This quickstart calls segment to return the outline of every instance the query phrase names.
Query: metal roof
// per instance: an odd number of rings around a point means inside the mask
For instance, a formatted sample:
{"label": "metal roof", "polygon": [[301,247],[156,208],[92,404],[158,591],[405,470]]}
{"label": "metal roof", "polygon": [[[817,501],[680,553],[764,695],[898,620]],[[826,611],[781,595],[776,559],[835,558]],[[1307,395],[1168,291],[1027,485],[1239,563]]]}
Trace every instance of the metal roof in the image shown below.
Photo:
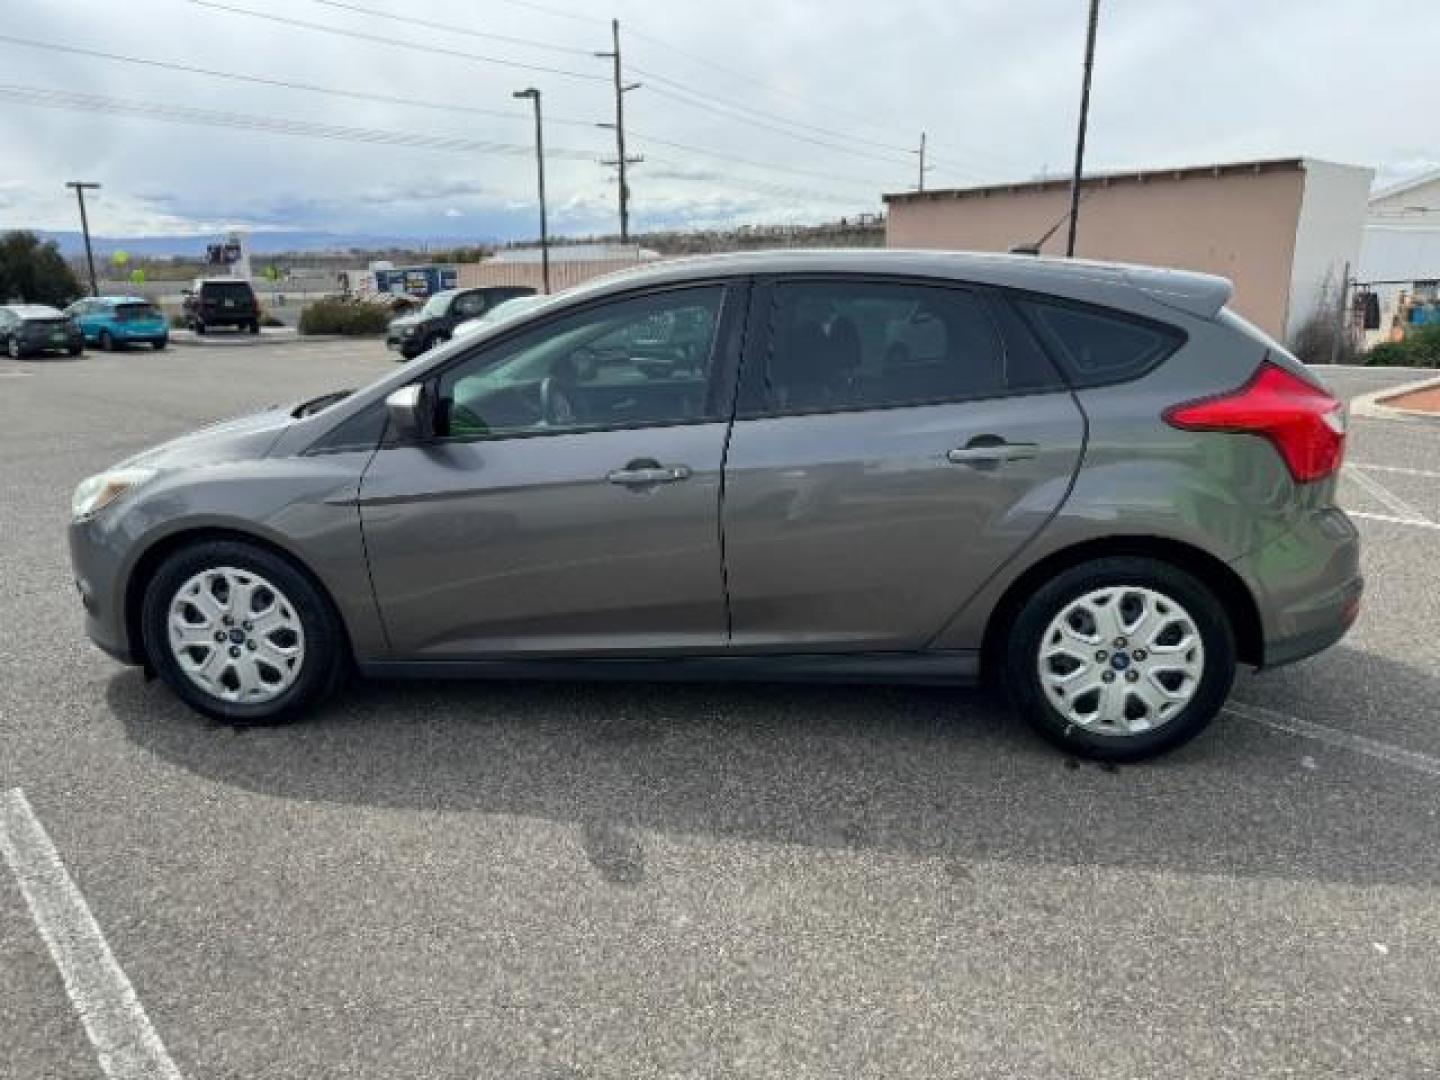
{"label": "metal roof", "polygon": [[[1082,180],[1082,188],[1104,187],[1122,184],[1180,180],[1303,169],[1306,158],[1293,157],[1238,162],[1140,170],[1129,170],[1086,174]],[[1072,180],[1068,175],[1041,179],[984,185],[967,188],[953,188],[885,194],[881,198],[887,203],[900,203],[993,196],[1003,194],[1069,189]]]}

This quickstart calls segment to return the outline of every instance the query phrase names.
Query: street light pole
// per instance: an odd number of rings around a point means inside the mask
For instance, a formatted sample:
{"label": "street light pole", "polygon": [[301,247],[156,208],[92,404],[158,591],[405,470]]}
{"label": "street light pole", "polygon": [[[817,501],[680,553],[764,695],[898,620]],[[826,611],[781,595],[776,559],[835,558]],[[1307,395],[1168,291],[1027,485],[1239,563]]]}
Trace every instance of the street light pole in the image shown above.
{"label": "street light pole", "polygon": [[1088,120],[1090,93],[1100,0],[1090,0],[1079,119],[1078,123],[1075,160],[1070,199],[1069,223],[1066,253],[1067,257],[1073,257],[1075,253],[1080,195]]}
{"label": "street light pole", "polygon": [[101,184],[93,182],[76,182],[66,182],[66,186],[75,190],[78,202],[87,261],[91,295],[98,296],[98,285],[89,230],[84,198],[85,189],[100,190]]}
{"label": "street light pole", "polygon": [[538,89],[531,87],[521,91],[513,92],[513,98],[532,100],[534,105],[539,207],[540,207],[540,235],[543,289],[546,294],[550,293],[550,280],[545,182],[541,93]]}

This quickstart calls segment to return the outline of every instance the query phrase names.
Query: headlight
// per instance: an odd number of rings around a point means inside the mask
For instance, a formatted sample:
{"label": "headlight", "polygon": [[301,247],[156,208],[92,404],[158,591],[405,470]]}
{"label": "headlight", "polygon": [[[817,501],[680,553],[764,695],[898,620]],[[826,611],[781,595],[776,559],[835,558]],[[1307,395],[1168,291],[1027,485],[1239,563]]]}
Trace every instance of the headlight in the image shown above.
{"label": "headlight", "polygon": [[86,518],[95,514],[156,475],[156,470],[142,467],[127,467],[113,470],[87,478],[78,485],[72,497],[72,516],[76,519]]}

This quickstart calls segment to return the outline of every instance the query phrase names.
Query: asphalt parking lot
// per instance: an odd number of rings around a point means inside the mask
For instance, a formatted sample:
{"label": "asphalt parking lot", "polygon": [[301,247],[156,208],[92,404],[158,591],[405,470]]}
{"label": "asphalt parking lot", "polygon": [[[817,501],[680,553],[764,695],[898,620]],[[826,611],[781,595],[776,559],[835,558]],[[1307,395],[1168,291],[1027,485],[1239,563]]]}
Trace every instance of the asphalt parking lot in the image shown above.
{"label": "asphalt parking lot", "polygon": [[[1232,707],[1199,741],[1156,763],[1110,770],[1068,760],[1034,739],[989,695],[928,689],[395,683],[352,686],[307,724],[242,732],[201,721],[160,686],[108,660],[84,639],[63,540],[74,482],[157,440],[247,408],[359,383],[392,367],[379,344],[364,342],[87,355],[78,361],[0,362],[0,812],[13,833],[32,812],[93,922],[47,944],[13,873],[0,869],[0,1077],[136,1076],[141,1077],[881,1077],[1440,1076],[1440,423],[1356,419],[1342,501],[1360,516],[1369,586],[1363,617],[1343,644],[1315,660],[1239,682]],[[100,934],[135,995],[119,1005],[63,980],[50,951],[93,952]],[[76,1008],[147,1018],[153,1045],[93,1048]],[[1328,378],[1347,397],[1416,378],[1416,372],[1333,371]]]}

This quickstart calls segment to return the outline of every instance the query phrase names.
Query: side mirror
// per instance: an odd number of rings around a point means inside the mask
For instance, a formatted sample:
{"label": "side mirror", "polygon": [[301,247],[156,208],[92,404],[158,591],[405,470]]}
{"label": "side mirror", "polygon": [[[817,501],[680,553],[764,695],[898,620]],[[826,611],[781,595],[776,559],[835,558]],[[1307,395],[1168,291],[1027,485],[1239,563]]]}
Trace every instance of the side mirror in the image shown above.
{"label": "side mirror", "polygon": [[434,413],[433,406],[423,384],[413,384],[393,391],[385,400],[388,415],[391,423],[402,440],[408,442],[421,441],[434,437]]}

